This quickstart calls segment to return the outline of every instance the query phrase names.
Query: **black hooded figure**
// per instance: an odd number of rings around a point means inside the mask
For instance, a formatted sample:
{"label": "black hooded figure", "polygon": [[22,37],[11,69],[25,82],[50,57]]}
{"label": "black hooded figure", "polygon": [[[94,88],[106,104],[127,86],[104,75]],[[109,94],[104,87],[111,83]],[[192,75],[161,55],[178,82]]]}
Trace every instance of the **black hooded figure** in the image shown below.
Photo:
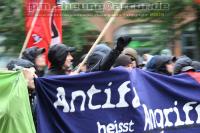
{"label": "black hooded figure", "polygon": [[35,61],[36,57],[44,53],[45,52],[45,48],[39,48],[35,46],[31,47],[26,49],[25,50],[22,55],[22,59],[28,60],[35,64]]}
{"label": "black hooded figure", "polygon": [[44,75],[45,71],[46,70],[42,70],[38,69],[38,67],[35,61],[37,57],[45,53],[46,49],[45,51],[45,48],[41,48],[34,46],[33,47],[27,48],[25,50],[22,55],[22,59],[28,60],[28,61],[32,62],[35,66],[36,71],[36,75],[39,77],[42,77]]}
{"label": "black hooded figure", "polygon": [[109,47],[105,44],[98,44],[95,48],[92,54],[88,57],[87,64],[87,69],[88,73],[90,71],[97,71],[101,70],[100,65],[106,55],[107,55],[111,52],[111,48]]}
{"label": "black hooded figure", "polygon": [[94,51],[89,57],[87,61],[87,72],[101,71],[105,71],[110,70],[110,69],[113,65],[118,57],[126,46],[130,43],[131,39],[131,37],[127,36],[122,36],[124,37],[119,37],[115,46],[114,49],[110,49],[109,47],[104,44],[97,45]]}
{"label": "black hooded figure", "polygon": [[66,59],[68,55],[69,54],[70,54],[76,50],[74,49],[76,48],[67,46],[64,44],[56,44],[51,47],[50,48],[48,54],[48,58],[51,64],[50,63],[50,67],[46,75],[65,75],[68,68],[67,68],[64,66]]}
{"label": "black hooded figure", "polygon": [[155,55],[157,56],[155,56],[147,63],[146,68],[147,71],[153,72],[166,75],[170,75],[172,74],[168,72],[166,65],[170,63],[171,63],[171,57],[165,56]]}

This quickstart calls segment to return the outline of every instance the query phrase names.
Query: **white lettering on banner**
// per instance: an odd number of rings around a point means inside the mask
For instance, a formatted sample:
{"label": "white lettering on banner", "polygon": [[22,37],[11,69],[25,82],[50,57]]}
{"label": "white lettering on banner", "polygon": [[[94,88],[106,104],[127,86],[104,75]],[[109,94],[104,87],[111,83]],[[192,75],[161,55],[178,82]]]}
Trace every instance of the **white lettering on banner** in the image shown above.
{"label": "white lettering on banner", "polygon": [[[106,103],[103,105],[102,104],[102,108],[115,108],[115,105],[111,103],[111,90],[109,87],[107,90],[106,88],[104,92],[106,93],[107,97]],[[108,86],[111,86],[112,84],[112,82],[110,82]]]}
{"label": "white lettering on banner", "polygon": [[54,107],[57,108],[57,106],[63,106],[64,108],[63,107],[63,112],[66,112],[64,113],[69,112],[69,106],[65,98],[65,91],[63,87],[58,87],[57,90],[58,91],[57,96],[57,100],[54,104]]}
{"label": "white lettering on banner", "polygon": [[[126,81],[121,84],[118,89],[119,99],[118,103],[115,104],[111,102],[112,90],[110,86],[112,85],[112,81],[108,84],[108,88],[104,90],[104,92],[106,95],[106,101],[104,104],[100,105],[95,105],[92,103],[93,99],[93,97],[97,94],[101,94],[102,90],[96,88],[95,85],[92,85],[86,94],[85,92],[81,90],[73,91],[71,94],[72,99],[71,99],[70,103],[70,107],[66,100],[65,95],[65,91],[63,87],[58,87],[57,90],[57,99],[55,103],[54,101],[54,107],[57,108],[58,106],[63,107],[63,112],[66,113],[71,112],[75,112],[76,110],[74,103],[75,105],[75,100],[78,98],[82,98],[82,100],[80,106],[80,111],[85,111],[86,101],[87,95],[89,99],[88,102],[88,108],[91,110],[96,110],[102,108],[125,108],[131,106],[134,108],[138,108],[141,104],[140,105],[140,100],[135,88],[134,87],[132,92],[128,86],[129,83],[130,85],[130,81]],[[132,101],[132,105],[127,102],[126,99],[126,95],[131,92],[131,93],[133,92],[134,93],[134,97]]]}
{"label": "white lettering on banner", "polygon": [[196,122],[198,124],[200,124],[200,105],[198,105],[195,109],[198,115],[198,118]]}
{"label": "white lettering on banner", "polygon": [[99,122],[97,122],[98,133],[127,133],[134,132],[134,127],[133,129],[134,124],[132,120],[129,121],[131,122],[124,122],[126,123],[114,121],[113,123],[109,123],[105,125],[106,124],[102,124]]}
{"label": "white lettering on banner", "polygon": [[173,109],[176,114],[177,118],[175,124],[174,123],[175,127],[182,126],[184,125],[184,122],[182,120],[181,122],[180,115],[178,108],[176,107],[177,105],[177,101],[174,102],[175,107]]}
{"label": "white lettering on banner", "polygon": [[186,103],[183,108],[184,112],[185,112],[186,118],[185,124],[188,125],[190,125],[194,123],[194,121],[190,120],[189,116],[189,112],[194,109],[193,108],[191,105],[194,105],[198,103],[196,102],[188,102],[190,103]]}
{"label": "white lettering on banner", "polygon": [[94,110],[101,108],[101,105],[92,105],[92,99],[93,95],[101,92],[101,90],[96,89],[94,85],[92,85],[92,86],[87,92],[88,97],[89,95],[89,101],[88,105],[89,109]]}
{"label": "white lettering on banner", "polygon": [[80,107],[80,111],[85,111],[85,106],[86,96],[84,92],[84,91],[79,90],[79,91],[72,92],[72,99],[70,105],[71,105],[71,109],[70,112],[75,112],[75,110],[74,101],[75,101],[77,97],[82,97],[82,99],[83,99]]}
{"label": "white lettering on banner", "polygon": [[[145,103],[141,105],[139,97],[137,93],[136,88],[132,88],[128,87],[131,81],[124,81],[117,89],[117,94],[114,95],[118,97],[118,101],[115,103],[112,102],[112,90],[111,86],[112,82],[109,83],[107,88],[103,90],[101,89],[97,89],[94,84],[85,92],[81,90],[71,92],[71,100],[67,102],[66,98],[65,89],[62,87],[58,87],[56,96],[57,100],[53,104],[54,108],[63,107],[62,111],[65,113],[71,113],[76,112],[80,105],[80,111],[85,111],[86,105],[89,110],[105,109],[122,108],[126,108],[130,106],[136,108],[141,107],[144,111],[145,118],[144,122],[144,131],[150,131],[156,129],[160,129],[162,133],[165,129],[171,127],[177,127],[191,125],[196,124],[200,124],[200,104],[194,101],[185,103],[181,109],[177,101],[174,101],[173,107],[165,108],[162,109],[158,108],[153,109],[149,108]],[[114,121],[113,123],[108,123],[108,124],[97,122],[98,133],[114,133],[131,132],[135,131],[132,128],[134,124],[132,121],[123,123],[124,122],[118,122]],[[104,95],[103,98],[104,103],[94,104],[94,99],[97,94],[99,96]],[[127,94],[133,94],[132,101],[127,101]],[[75,106],[75,102],[79,98],[81,98],[81,102]],[[170,115],[176,116],[172,120],[170,120]],[[185,115],[181,117],[180,114]],[[196,118],[190,119],[195,116]]]}
{"label": "white lettering on banner", "polygon": [[120,99],[118,103],[117,102],[116,107],[121,108],[125,107],[129,107],[129,104],[126,102],[125,97],[125,96],[131,89],[126,86],[131,82],[129,81],[127,81],[123,83],[118,89],[118,91],[120,95]]}
{"label": "white lettering on banner", "polygon": [[[144,131],[147,131],[152,130],[157,128],[159,129],[163,129],[166,127],[177,127],[185,125],[191,125],[195,123],[195,121],[191,120],[189,115],[191,111],[194,111],[194,107],[193,106],[197,105],[195,109],[195,111],[197,114],[196,124],[199,124],[200,122],[200,103],[198,106],[197,104],[199,103],[195,102],[189,102],[184,105],[182,109],[185,115],[185,121],[181,120],[180,115],[180,113],[177,107],[176,107],[178,103],[176,100],[174,103],[175,107],[166,109],[159,109],[151,110],[153,109],[148,109],[146,105],[144,103],[142,106],[144,110],[145,118],[145,122]],[[169,120],[169,115],[172,114],[172,113],[176,115],[176,120],[177,121],[173,122]]]}
{"label": "white lettering on banner", "polygon": [[139,108],[137,107],[141,106],[139,97],[137,93],[135,88],[133,88],[133,89],[135,96],[132,102],[132,106],[135,108]]}

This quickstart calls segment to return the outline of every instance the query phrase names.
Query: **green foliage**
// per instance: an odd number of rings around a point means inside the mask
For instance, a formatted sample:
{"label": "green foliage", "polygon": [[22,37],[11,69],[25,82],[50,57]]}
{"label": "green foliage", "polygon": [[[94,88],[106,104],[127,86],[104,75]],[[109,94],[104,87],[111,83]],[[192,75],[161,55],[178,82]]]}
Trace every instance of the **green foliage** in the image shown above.
{"label": "green foliage", "polygon": [[[143,19],[150,23],[153,21],[159,21],[158,23],[154,23],[156,27],[153,28],[151,32],[153,37],[153,39],[147,43],[150,45],[153,45],[160,46],[150,52],[152,53],[156,53],[161,49],[167,46],[168,43],[173,40],[173,36],[175,36],[175,29],[173,29],[173,26],[178,23],[182,21],[181,18],[177,17],[179,13],[183,12],[186,6],[193,6],[194,4],[192,0],[161,0],[163,1],[157,0],[130,0],[127,2],[132,3],[147,3],[151,4],[154,3],[154,4],[159,2],[169,4],[169,10],[136,10],[138,14],[142,16],[138,17],[128,17],[128,19],[134,20],[139,19]],[[182,30],[185,28],[183,27],[182,27],[178,30]],[[146,15],[142,15],[140,14],[144,14]]]}
{"label": "green foliage", "polygon": [[24,27],[23,10],[23,4],[21,0],[8,0],[4,1],[1,1],[0,4],[0,25],[0,35],[6,37],[6,39],[1,45],[7,46],[6,47],[7,49],[12,48],[16,50],[19,50],[21,47],[22,46],[25,34],[24,31]]}
{"label": "green foliage", "polygon": [[[163,1],[157,0],[128,0],[128,3],[140,3],[144,2],[149,3],[154,3],[158,2],[167,3],[170,5],[170,9],[165,11],[157,11],[141,10],[138,12],[147,14],[146,16],[140,17],[128,17],[133,20],[138,19],[145,19],[151,22],[151,20],[159,20],[160,22],[156,24],[156,29],[152,29],[153,40],[148,43],[155,44],[160,44],[164,46],[170,41],[172,36],[174,36],[174,31],[173,33],[172,26],[180,19],[174,19],[177,14],[183,11],[185,7],[189,5],[194,6],[192,0],[161,0]],[[5,36],[6,40],[0,44],[7,47],[7,49],[11,48],[18,52],[19,52],[25,39],[24,21],[23,4],[23,0],[2,0],[0,3],[0,36]],[[63,27],[63,42],[67,44],[75,46],[79,49],[81,49],[83,45],[87,43],[85,35],[96,29],[94,26],[90,24],[86,17],[71,17],[67,16],[63,18],[64,22],[69,22],[69,25]],[[102,3],[102,0],[73,0],[70,2],[96,3]],[[121,2],[121,0],[109,0],[114,3]],[[164,13],[164,15],[151,15],[157,13]]]}
{"label": "green foliage", "polygon": [[142,15],[138,18],[134,17],[127,17],[130,19],[146,19],[150,21],[151,20],[160,20],[161,22],[156,25],[162,26],[160,27],[163,28],[167,29],[172,27],[179,19],[175,19],[175,18],[179,12],[180,13],[184,10],[186,6],[193,6],[193,4],[192,0],[161,0],[163,1],[157,0],[130,0],[127,2],[132,3],[142,3],[155,4],[160,2],[164,4],[168,4],[169,5],[169,9],[163,10],[135,10],[138,11],[138,14],[144,14],[146,15]]}
{"label": "green foliage", "polygon": [[96,28],[91,24],[90,24],[86,18],[82,17],[65,17],[62,19],[66,19],[69,23],[69,25],[65,27],[63,27],[63,43],[65,43],[69,45],[77,47],[80,50],[81,49],[83,45],[87,43],[87,41],[85,37],[85,33],[89,33],[88,32],[93,30]]}

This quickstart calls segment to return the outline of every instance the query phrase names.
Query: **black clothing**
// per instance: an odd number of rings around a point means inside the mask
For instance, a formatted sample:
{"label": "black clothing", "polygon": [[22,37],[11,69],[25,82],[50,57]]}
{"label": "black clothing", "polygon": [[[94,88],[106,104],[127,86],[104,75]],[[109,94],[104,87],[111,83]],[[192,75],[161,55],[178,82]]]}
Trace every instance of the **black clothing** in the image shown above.
{"label": "black clothing", "polygon": [[99,46],[94,51],[88,59],[87,64],[88,62],[88,68],[87,72],[100,71],[105,71],[110,70],[110,69],[113,65],[118,57],[126,46],[130,43],[131,39],[130,37],[126,36],[124,37],[119,37],[117,40],[117,42],[114,49],[112,51],[109,47],[105,45]]}
{"label": "black clothing", "polygon": [[55,68],[62,68],[63,64],[64,66],[65,60],[69,52],[71,52],[75,51],[75,48],[73,47],[69,47],[63,44],[55,44],[57,45],[53,45],[49,50],[48,54],[48,58],[51,64],[51,69],[52,67]]}
{"label": "black clothing", "polygon": [[51,67],[47,72],[45,75],[45,76],[50,75],[66,75],[65,71],[61,69]]}
{"label": "black clothing", "polygon": [[147,72],[148,71],[153,72],[166,75],[172,75],[167,71],[166,64],[168,64],[171,62],[171,58],[167,56],[161,56],[157,55],[153,57],[152,58],[147,64],[146,67]]}
{"label": "black clothing", "polygon": [[63,70],[63,66],[65,62],[67,56],[69,52],[74,52],[75,50],[75,48],[74,47],[70,47],[63,44],[55,44],[57,45],[53,45],[49,50],[48,54],[48,58],[51,64],[50,68],[49,69],[45,75],[45,76],[48,75],[65,75],[65,70]]}
{"label": "black clothing", "polygon": [[88,72],[101,71],[105,71],[110,70],[110,69],[115,62],[115,61],[120,54],[122,52],[115,49],[112,50],[111,50],[109,54],[105,55],[105,54],[103,55],[102,53],[102,57],[97,57],[99,58],[98,62],[89,69],[88,68]]}

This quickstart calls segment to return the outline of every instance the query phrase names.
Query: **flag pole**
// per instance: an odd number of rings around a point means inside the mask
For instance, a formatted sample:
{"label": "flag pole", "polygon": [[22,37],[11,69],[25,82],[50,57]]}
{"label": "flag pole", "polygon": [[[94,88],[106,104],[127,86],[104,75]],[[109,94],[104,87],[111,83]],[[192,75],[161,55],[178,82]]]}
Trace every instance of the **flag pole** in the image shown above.
{"label": "flag pole", "polygon": [[43,0],[40,0],[39,5],[37,8],[37,9],[32,22],[31,25],[30,30],[29,30],[24,42],[23,46],[20,52],[19,57],[20,59],[22,56],[22,54],[26,48],[29,40],[31,36],[31,34],[35,25],[37,19],[39,14],[40,10],[42,7]]}
{"label": "flag pole", "polygon": [[[84,59],[80,64],[78,67],[78,68],[75,72],[75,73],[79,73],[81,68],[86,62],[89,56],[93,51],[96,46],[102,38],[103,36],[110,26],[115,19],[117,15],[118,15],[121,10],[122,9],[119,9],[115,11],[113,15],[109,20],[108,22],[105,26],[100,34],[97,39],[92,46]],[[121,3],[122,4],[126,3],[126,0],[122,0]]]}

